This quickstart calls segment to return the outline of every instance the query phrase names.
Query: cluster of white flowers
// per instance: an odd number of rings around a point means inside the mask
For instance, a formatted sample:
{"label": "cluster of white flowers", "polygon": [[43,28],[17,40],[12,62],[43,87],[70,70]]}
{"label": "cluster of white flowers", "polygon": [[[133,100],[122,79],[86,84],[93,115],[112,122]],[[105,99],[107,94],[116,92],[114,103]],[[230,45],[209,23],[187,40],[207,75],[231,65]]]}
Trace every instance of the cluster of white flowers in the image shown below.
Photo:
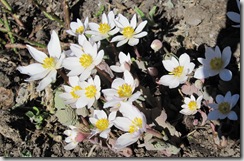
{"label": "cluster of white flowers", "polygon": [[[147,31],[142,31],[148,22],[143,20],[138,26],[136,14],[129,20],[121,14],[115,15],[111,10],[107,15],[103,12],[101,23],[88,22],[88,18],[86,18],[84,23],[79,19],[75,22],[71,22],[70,29],[66,32],[78,38],[78,44],[71,44],[69,54],[62,52],[58,36],[55,31],[52,31],[50,40],[47,46],[49,56],[44,53],[28,45],[27,48],[32,56],[38,63],[34,63],[27,66],[21,66],[17,68],[21,73],[31,75],[26,81],[30,81],[41,80],[37,87],[37,91],[42,91],[49,85],[56,80],[57,71],[62,67],[67,71],[68,81],[68,85],[63,85],[64,92],[59,96],[63,98],[64,102],[74,108],[84,108],[91,109],[92,113],[89,116],[89,122],[94,126],[89,137],[92,137],[98,134],[102,138],[106,139],[110,136],[111,128],[114,127],[124,132],[123,134],[119,136],[115,144],[115,149],[121,149],[134,143],[146,132],[146,125],[147,123],[145,115],[133,104],[142,94],[137,88],[139,83],[134,79],[130,69],[132,62],[130,53],[126,54],[121,51],[118,56],[119,60],[118,64],[109,66],[111,70],[117,73],[122,73],[123,78],[117,77],[111,83],[111,88],[102,89],[101,79],[97,73],[97,67],[104,59],[105,51],[100,49],[101,41],[105,39],[111,42],[118,42],[116,46],[118,47],[127,43],[131,46],[135,46],[139,43],[139,39],[147,35]],[[225,81],[229,81],[232,77],[232,73],[229,69],[225,69],[230,61],[231,55],[231,51],[230,47],[224,48],[222,53],[217,45],[214,50],[209,47],[206,48],[205,59],[201,58],[196,59],[202,64],[199,68],[195,69],[195,65],[191,60],[187,53],[182,54],[179,58],[172,56],[171,59],[162,61],[163,66],[169,73],[161,77],[158,82],[161,85],[167,86],[170,88],[176,88],[187,81],[191,77],[198,79],[203,79],[214,76],[219,74],[220,78]],[[210,104],[209,106],[214,109],[208,116],[209,119],[223,119],[227,117],[233,120],[237,120],[237,115],[231,110],[235,105],[240,97],[236,93],[233,97],[229,91],[225,97],[219,94],[216,98],[217,104]],[[184,108],[179,112],[185,115],[194,115],[201,107],[203,96],[196,98],[192,95],[184,97],[184,104],[180,107]],[[78,127],[70,126],[71,130],[67,130],[63,133],[68,136],[65,140],[68,144],[64,148],[68,150],[75,148],[79,142],[83,140],[87,137],[80,133]],[[101,95],[103,96],[103,107],[98,110],[93,107],[95,102],[100,99]],[[156,53],[162,46],[155,48]],[[116,36],[111,38],[114,34]]]}

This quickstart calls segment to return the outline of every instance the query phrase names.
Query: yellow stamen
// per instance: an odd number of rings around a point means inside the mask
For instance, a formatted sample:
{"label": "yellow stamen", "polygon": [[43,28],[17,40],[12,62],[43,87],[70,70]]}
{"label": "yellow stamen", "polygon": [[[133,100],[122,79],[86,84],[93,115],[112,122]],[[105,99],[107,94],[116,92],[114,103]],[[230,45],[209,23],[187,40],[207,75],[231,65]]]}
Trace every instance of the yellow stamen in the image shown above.
{"label": "yellow stamen", "polygon": [[102,23],[100,24],[98,29],[101,34],[107,34],[110,30],[111,29],[109,25],[106,23]]}
{"label": "yellow stamen", "polygon": [[74,86],[76,87],[73,87],[71,92],[69,93],[71,94],[73,98],[78,99],[80,96],[75,93],[76,91],[81,90],[83,89],[79,86]]}
{"label": "yellow stamen", "polygon": [[216,58],[211,59],[210,64],[211,69],[216,70],[220,70],[222,68],[223,64],[223,62],[221,58],[214,57]]}
{"label": "yellow stamen", "polygon": [[131,38],[134,34],[134,29],[132,27],[128,26],[128,27],[123,28],[122,35],[123,33],[123,36],[127,38]]}
{"label": "yellow stamen", "polygon": [[230,108],[230,104],[227,102],[223,102],[218,105],[218,110],[223,114],[228,114],[229,113],[231,109]]}
{"label": "yellow stamen", "polygon": [[136,117],[135,119],[134,117],[134,121],[133,119],[132,123],[129,128],[129,133],[132,133],[137,132],[141,127],[142,129],[142,125],[143,121],[141,118]]}
{"label": "yellow stamen", "polygon": [[82,34],[84,31],[84,27],[83,26],[79,26],[81,27],[77,28],[75,32],[78,34]]}
{"label": "yellow stamen", "polygon": [[126,83],[121,86],[119,86],[117,93],[118,93],[119,97],[130,97],[132,94],[132,87]]}
{"label": "yellow stamen", "polygon": [[92,85],[91,85],[85,88],[85,94],[87,98],[94,98],[96,94],[97,91],[96,86]]}
{"label": "yellow stamen", "polygon": [[99,119],[96,123],[95,125],[97,129],[100,129],[98,130],[103,131],[107,129],[109,125],[109,121],[107,119],[103,118],[104,119]]}
{"label": "yellow stamen", "polygon": [[43,68],[47,69],[51,69],[55,67],[55,59],[52,57],[49,58],[48,56],[47,59],[46,57],[43,61],[43,65],[42,63]]}
{"label": "yellow stamen", "polygon": [[197,103],[196,101],[190,101],[188,104],[189,109],[192,111],[194,111],[198,108]]}
{"label": "yellow stamen", "polygon": [[85,68],[89,67],[92,63],[93,62],[93,58],[88,54],[84,54],[80,57],[79,61],[81,65]]}
{"label": "yellow stamen", "polygon": [[184,68],[183,66],[179,66],[175,68],[174,68],[172,72],[168,74],[173,74],[174,76],[179,77],[181,76]]}

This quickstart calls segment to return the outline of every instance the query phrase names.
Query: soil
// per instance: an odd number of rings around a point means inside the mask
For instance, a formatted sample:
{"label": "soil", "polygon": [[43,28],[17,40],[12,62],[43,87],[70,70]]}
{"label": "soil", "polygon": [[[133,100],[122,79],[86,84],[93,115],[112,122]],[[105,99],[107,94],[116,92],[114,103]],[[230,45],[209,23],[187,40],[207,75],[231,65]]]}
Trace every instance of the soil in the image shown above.
{"label": "soil", "polygon": [[[0,45],[0,76],[1,74],[0,86],[0,156],[7,157],[124,157],[124,155],[117,153],[105,147],[95,146],[91,143],[87,141],[80,143],[75,149],[70,151],[64,150],[65,144],[63,131],[67,129],[64,125],[60,124],[55,116],[50,114],[47,118],[41,129],[36,129],[35,126],[25,114],[27,111],[31,110],[33,106],[43,107],[42,112],[51,108],[53,104],[51,96],[52,88],[45,90],[44,94],[35,92],[34,88],[37,84],[35,82],[29,83],[24,81],[28,76],[20,74],[16,69],[19,65],[27,65],[34,61],[28,52],[23,46],[28,43],[24,39],[16,38],[15,44],[17,48],[17,53],[15,53],[8,36],[0,30],[0,38],[7,42],[7,46]],[[138,6],[144,13],[148,13],[153,6],[157,6],[161,28],[155,28],[155,34],[151,37],[161,39],[170,52],[177,53],[186,52],[194,57],[198,56],[206,45],[210,47],[218,46],[222,49],[227,46],[230,46],[233,53],[233,58],[231,61],[236,63],[240,69],[240,28],[234,28],[230,25],[234,24],[226,16],[227,11],[238,11],[235,0],[145,0],[98,0],[90,1],[75,0],[66,2],[70,10],[70,21],[75,21],[78,17],[83,21],[88,15],[89,21],[97,22],[99,18],[95,16],[100,10],[102,5],[105,6],[105,10],[114,9],[123,14],[127,17],[131,17],[135,12],[134,8]],[[47,18],[40,9],[34,4],[34,0],[7,0],[15,13],[23,24],[23,28],[18,24],[10,14],[5,14],[4,10],[0,10],[0,18],[6,16],[10,23],[13,32],[26,39],[44,44],[47,44],[50,38],[50,31],[54,30],[59,33],[61,42],[70,42],[75,39],[65,33],[65,24],[63,28],[60,23]],[[191,134],[187,136],[188,142],[185,144],[180,143],[181,151],[176,155],[171,155],[171,157],[240,157],[240,123],[234,127],[233,134],[221,139],[219,145],[216,145],[218,141],[214,140],[212,129],[208,120],[204,127],[192,128],[187,129]],[[44,1],[39,1],[45,10],[52,13],[63,20],[65,15],[63,8],[63,2],[58,0],[46,0]],[[134,147],[131,157],[167,157],[167,155],[159,151],[147,150],[143,147]],[[239,82],[232,89],[240,93],[240,75],[236,74],[235,80]],[[4,6],[0,3],[1,8]]]}

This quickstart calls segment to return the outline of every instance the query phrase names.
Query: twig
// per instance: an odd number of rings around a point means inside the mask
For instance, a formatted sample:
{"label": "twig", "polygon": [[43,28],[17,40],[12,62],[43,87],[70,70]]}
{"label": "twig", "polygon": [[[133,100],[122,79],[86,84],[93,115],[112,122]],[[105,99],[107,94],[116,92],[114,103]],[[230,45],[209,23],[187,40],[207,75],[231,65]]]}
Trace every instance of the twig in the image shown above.
{"label": "twig", "polygon": [[69,84],[68,77],[62,70],[63,69],[58,69],[57,71],[60,76],[62,77],[66,84]]}
{"label": "twig", "polygon": [[89,152],[87,157],[89,157],[93,154],[92,153],[97,146],[96,144],[94,145],[93,145]]}
{"label": "twig", "polygon": [[20,27],[24,27],[23,23],[22,22],[19,18],[20,17],[11,11],[7,9],[2,8],[3,11],[7,13],[11,14],[11,15],[16,22]]}
{"label": "twig", "polygon": [[103,71],[97,67],[95,67],[97,71],[101,74],[102,74],[111,84],[113,80]]}
{"label": "twig", "polygon": [[65,28],[68,29],[70,28],[69,24],[70,26],[70,19],[69,6],[67,4],[67,0],[63,0],[62,5],[64,13],[64,16]]}
{"label": "twig", "polygon": [[134,50],[138,60],[142,59],[141,58],[141,56],[136,46],[134,46]]}

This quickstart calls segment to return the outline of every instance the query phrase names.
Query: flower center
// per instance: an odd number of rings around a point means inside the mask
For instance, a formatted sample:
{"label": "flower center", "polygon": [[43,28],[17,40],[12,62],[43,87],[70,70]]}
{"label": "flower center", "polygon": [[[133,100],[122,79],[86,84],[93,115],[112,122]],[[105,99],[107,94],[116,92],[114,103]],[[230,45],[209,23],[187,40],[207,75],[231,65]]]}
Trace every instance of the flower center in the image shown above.
{"label": "flower center", "polygon": [[174,76],[179,77],[181,76],[184,68],[183,66],[179,66],[175,68],[174,68],[172,72],[168,74],[173,74]]}
{"label": "flower center", "polygon": [[84,32],[84,28],[85,27],[81,26],[77,28],[75,32],[78,34],[82,34]]}
{"label": "flower center", "polygon": [[188,106],[191,111],[195,111],[197,108],[198,107],[196,101],[190,101],[188,105]]}
{"label": "flower center", "polygon": [[220,70],[222,68],[223,64],[223,62],[221,58],[214,57],[216,58],[211,59],[210,64],[211,69],[216,70]]}
{"label": "flower center", "polygon": [[121,86],[120,85],[117,92],[119,96],[120,97],[130,97],[132,93],[132,89],[131,86],[126,83]]}
{"label": "flower center", "polygon": [[104,119],[99,119],[96,123],[95,125],[97,129],[100,129],[98,130],[103,131],[107,129],[109,125],[109,121],[107,119],[103,118]]}
{"label": "flower center", "polygon": [[42,63],[43,68],[47,69],[51,69],[55,67],[55,59],[52,57],[49,58],[48,56],[47,59],[46,57],[43,61],[43,65]]}
{"label": "flower center", "polygon": [[134,29],[132,27],[128,26],[128,27],[123,28],[122,35],[123,33],[123,36],[127,38],[131,38],[134,34]]}
{"label": "flower center", "polygon": [[218,109],[222,114],[228,114],[230,111],[230,104],[227,102],[223,102],[219,104]]}
{"label": "flower center", "polygon": [[71,94],[73,98],[78,99],[80,96],[75,93],[76,91],[81,90],[83,89],[79,86],[74,86],[76,87],[73,87],[71,92],[69,93]]}
{"label": "flower center", "polygon": [[129,128],[129,133],[132,133],[137,132],[141,127],[142,129],[142,119],[137,117],[133,119],[135,120],[132,121],[132,123]]}
{"label": "flower center", "polygon": [[110,30],[110,26],[106,23],[102,23],[100,24],[98,29],[101,34],[107,34]]}
{"label": "flower center", "polygon": [[85,94],[87,98],[91,98],[95,97],[97,91],[96,86],[92,85],[91,85],[85,88]]}
{"label": "flower center", "polygon": [[85,68],[89,67],[92,63],[93,62],[93,58],[88,54],[84,54],[80,57],[79,61],[81,65]]}

